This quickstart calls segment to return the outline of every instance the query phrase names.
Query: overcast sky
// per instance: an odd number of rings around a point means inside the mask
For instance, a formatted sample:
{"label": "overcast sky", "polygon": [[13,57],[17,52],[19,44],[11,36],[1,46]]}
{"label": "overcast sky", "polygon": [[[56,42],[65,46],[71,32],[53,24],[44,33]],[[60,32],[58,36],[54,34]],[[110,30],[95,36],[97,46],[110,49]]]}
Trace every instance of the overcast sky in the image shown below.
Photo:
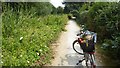
{"label": "overcast sky", "polygon": [[62,5],[63,0],[51,0],[50,3],[51,3],[57,8],[59,6],[60,6],[64,7],[63,3]]}
{"label": "overcast sky", "polygon": [[[57,8],[59,6],[60,6],[64,7],[63,3],[62,5],[63,0],[50,0],[50,4],[51,3]],[[102,2],[107,1],[112,2],[116,1],[114,2],[119,2],[120,0],[95,0],[99,2],[99,1]],[[78,1],[83,1],[81,0],[75,0]],[[69,0],[72,1],[76,1],[74,0]],[[87,1],[89,1],[89,0],[85,0]],[[86,1],[84,0],[82,0],[84,1]]]}

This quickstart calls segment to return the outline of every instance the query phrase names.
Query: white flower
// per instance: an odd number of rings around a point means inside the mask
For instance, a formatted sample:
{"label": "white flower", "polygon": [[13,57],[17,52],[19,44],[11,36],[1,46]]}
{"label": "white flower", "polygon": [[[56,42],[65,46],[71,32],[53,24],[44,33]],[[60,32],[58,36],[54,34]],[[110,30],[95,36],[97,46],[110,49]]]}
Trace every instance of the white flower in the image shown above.
{"label": "white flower", "polygon": [[20,37],[20,40],[24,39],[22,38],[24,37]]}
{"label": "white flower", "polygon": [[47,47],[46,45],[45,47]]}
{"label": "white flower", "polygon": [[42,49],[38,50],[41,52],[42,52]]}
{"label": "white flower", "polygon": [[3,63],[2,60],[1,63]]}
{"label": "white flower", "polygon": [[39,53],[36,54],[39,55]]}
{"label": "white flower", "polygon": [[19,56],[22,57],[22,55]]}
{"label": "white flower", "polygon": [[3,55],[0,56],[3,57]]}
{"label": "white flower", "polygon": [[28,60],[27,63],[30,63]]}

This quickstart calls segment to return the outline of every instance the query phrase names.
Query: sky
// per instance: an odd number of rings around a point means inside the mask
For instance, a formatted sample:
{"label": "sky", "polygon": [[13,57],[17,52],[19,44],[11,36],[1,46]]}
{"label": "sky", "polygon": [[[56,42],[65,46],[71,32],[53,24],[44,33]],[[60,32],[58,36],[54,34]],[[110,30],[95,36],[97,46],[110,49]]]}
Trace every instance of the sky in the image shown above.
{"label": "sky", "polygon": [[[50,0],[50,4],[51,3],[57,8],[59,6],[63,7],[66,6],[62,4],[63,0]],[[114,1],[119,2],[120,0],[107,0],[110,1]],[[97,0],[100,1],[106,1],[104,0]],[[75,0],[73,0],[73,1],[74,1]],[[90,0],[88,0],[88,1],[89,1]]]}
{"label": "sky", "polygon": [[63,0],[51,0],[50,3],[51,3],[57,8],[59,6],[64,7],[63,3],[62,5]]}

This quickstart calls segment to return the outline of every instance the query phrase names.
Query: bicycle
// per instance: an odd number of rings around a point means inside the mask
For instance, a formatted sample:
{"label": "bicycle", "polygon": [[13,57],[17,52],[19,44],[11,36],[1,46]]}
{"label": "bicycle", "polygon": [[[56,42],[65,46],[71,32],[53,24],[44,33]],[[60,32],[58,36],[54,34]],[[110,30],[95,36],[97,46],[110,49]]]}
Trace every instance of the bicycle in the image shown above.
{"label": "bicycle", "polygon": [[[75,52],[81,55],[84,55],[84,58],[85,59],[79,60],[79,62],[75,65],[77,65],[83,61],[84,60],[86,61],[86,64],[87,68],[91,67],[92,68],[96,68],[95,61],[95,57],[94,53],[96,52],[86,52],[82,49],[85,47],[82,47],[87,45],[84,43],[84,40],[81,36],[82,34],[84,33],[79,33],[81,34],[77,34],[77,36],[80,36],[77,40],[76,39],[73,43],[73,48]],[[90,61],[90,64],[88,64],[88,61]]]}

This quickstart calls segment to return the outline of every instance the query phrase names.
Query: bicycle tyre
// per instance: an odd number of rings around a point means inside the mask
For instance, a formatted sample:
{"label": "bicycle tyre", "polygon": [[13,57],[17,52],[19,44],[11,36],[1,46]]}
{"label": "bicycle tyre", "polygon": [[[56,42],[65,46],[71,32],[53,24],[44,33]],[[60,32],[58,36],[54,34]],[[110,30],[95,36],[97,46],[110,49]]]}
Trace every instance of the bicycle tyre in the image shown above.
{"label": "bicycle tyre", "polygon": [[[75,48],[75,43],[80,43],[77,41],[79,40],[75,40],[73,43],[73,50],[77,53],[83,55],[84,55],[83,52],[78,52]],[[81,44],[79,44],[79,45],[80,45]],[[81,49],[81,48],[80,47],[80,49]]]}

